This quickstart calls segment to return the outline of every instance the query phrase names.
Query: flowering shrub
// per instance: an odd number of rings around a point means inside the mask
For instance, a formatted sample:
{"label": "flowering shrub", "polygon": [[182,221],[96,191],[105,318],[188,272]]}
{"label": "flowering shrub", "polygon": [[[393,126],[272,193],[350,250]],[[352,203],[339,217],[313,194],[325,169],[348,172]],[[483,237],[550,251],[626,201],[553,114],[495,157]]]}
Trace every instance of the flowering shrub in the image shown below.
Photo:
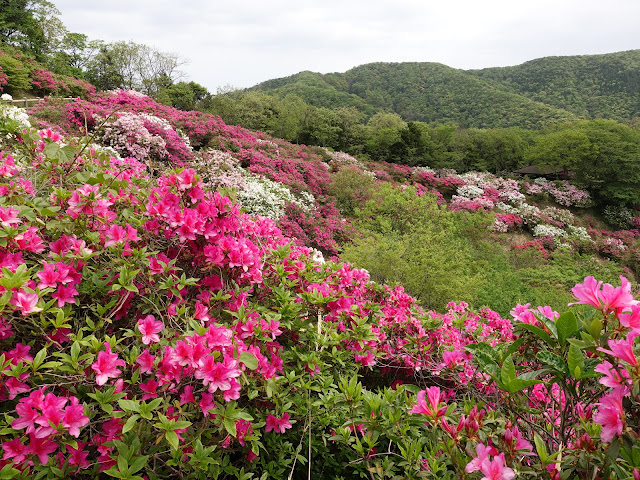
{"label": "flowering shrub", "polygon": [[551,182],[543,178],[536,178],[533,184],[527,183],[524,184],[525,191],[530,195],[538,194],[543,192],[549,194],[558,203],[564,206],[587,207],[591,205],[592,201],[588,192],[579,188],[565,180],[559,181]]}
{"label": "flowering shrub", "polygon": [[562,229],[549,225],[539,224],[534,227],[533,232],[534,237],[550,237],[554,238],[559,237],[563,237],[561,238],[567,237],[567,233]]}
{"label": "flowering shrub", "polygon": [[[9,83],[9,79],[7,74],[3,71],[1,66],[0,69],[0,92],[4,92],[4,87]],[[5,98],[2,99],[5,100]]]}
{"label": "flowering shrub", "polygon": [[504,233],[517,230],[522,227],[523,223],[522,218],[517,215],[509,214],[496,214],[496,216],[492,229],[497,232]]}
{"label": "flowering shrub", "polygon": [[[445,313],[425,312],[402,287],[372,283],[366,271],[326,260],[301,242],[334,254],[352,233],[328,193],[326,164],[300,147],[266,139],[200,114],[177,114],[129,92],[117,92],[96,102],[77,102],[67,109],[70,130],[110,114],[116,104],[138,119],[151,136],[171,131],[194,156],[193,169],[164,164],[151,176],[147,158],[122,157],[51,129],[33,130],[12,112],[0,118],[0,411],[1,478],[252,478],[339,478],[602,478],[626,480],[639,474],[637,425],[640,377],[635,339],[640,329],[640,307],[626,278],[617,287],[588,278],[572,290],[580,306],[561,313],[547,306],[516,305],[509,319],[488,308],[476,312],[463,302],[449,303]],[[437,245],[460,238],[452,213],[408,187],[388,186],[363,211],[361,220],[408,236],[433,229],[439,215],[441,228],[393,250],[393,254],[433,253]],[[271,183],[282,179],[296,202],[286,203],[280,226],[298,238],[287,238],[271,219],[248,216],[227,197],[207,186],[243,187],[252,181],[245,171],[261,170]],[[541,221],[540,210],[514,199],[516,213],[499,214],[514,225]],[[503,191],[516,192],[508,183],[477,176],[487,184],[473,201],[494,203]],[[546,236],[513,248],[544,252],[554,241]],[[469,181],[422,171],[448,188]],[[605,237],[626,242],[636,234],[615,232]],[[391,178],[406,174],[404,168],[383,167]],[[545,213],[559,222],[571,219],[560,210]],[[433,281],[442,282],[452,265],[446,263]],[[429,211],[415,211],[419,202],[433,204]],[[147,155],[143,147],[130,146],[137,155]],[[212,142],[225,152],[204,148]],[[422,189],[434,188],[426,179]]]}
{"label": "flowering shrub", "polygon": [[457,194],[460,196],[465,197],[469,199],[475,199],[483,195],[484,191],[483,189],[474,185],[463,185],[457,189]]}
{"label": "flowering shrub", "polygon": [[238,191],[237,197],[246,212],[255,215],[261,215],[276,220],[280,218],[284,215],[287,204],[294,203],[303,210],[310,212],[313,208],[315,202],[313,196],[306,192],[301,193],[308,195],[303,200],[299,200],[283,185],[272,181],[263,177],[250,176],[245,179],[241,190]]}
{"label": "flowering shrub", "polygon": [[603,213],[607,222],[616,227],[626,229],[630,228],[635,219],[635,214],[633,210],[627,207],[607,205],[603,208]]}

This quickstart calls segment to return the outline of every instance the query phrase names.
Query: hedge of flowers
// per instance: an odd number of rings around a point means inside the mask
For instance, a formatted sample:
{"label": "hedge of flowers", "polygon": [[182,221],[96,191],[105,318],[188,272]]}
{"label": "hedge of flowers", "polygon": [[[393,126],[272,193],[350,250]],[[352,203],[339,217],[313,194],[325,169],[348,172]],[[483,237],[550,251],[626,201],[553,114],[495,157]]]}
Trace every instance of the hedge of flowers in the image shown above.
{"label": "hedge of flowers", "polygon": [[[338,252],[341,241],[349,236],[350,228],[326,195],[326,189],[330,182],[327,163],[304,146],[298,146],[279,140],[269,140],[258,134],[236,126],[227,126],[216,116],[199,112],[185,112],[157,103],[150,98],[135,92],[120,90],[93,95],[87,100],[78,100],[61,106],[53,102],[41,102],[30,111],[40,120],[39,125],[48,128],[53,126],[49,121],[52,117],[62,132],[70,132],[78,135],[95,134],[97,140],[114,147],[120,154],[137,156],[157,167],[158,161],[175,165],[199,166],[207,182],[222,184],[227,180],[216,180],[217,171],[228,180],[232,169],[236,178],[228,186],[243,186],[246,195],[249,182],[238,180],[246,170],[251,178],[258,176],[283,184],[295,197],[296,201],[305,206],[289,215],[286,209],[284,215],[278,214],[284,233],[293,236],[303,235],[313,238],[309,244],[333,255]],[[228,154],[237,161],[237,167],[214,168],[210,161],[214,156]],[[310,207],[311,197],[316,199],[317,205]],[[268,201],[263,196],[252,203]],[[134,152],[131,148],[145,151]],[[212,153],[213,148],[221,153]]]}
{"label": "hedge of flowers", "polygon": [[[589,277],[572,290],[579,305],[561,313],[544,306],[516,305],[509,320],[488,309],[472,312],[465,303],[451,303],[447,313],[424,312],[403,289],[370,283],[367,272],[345,264],[322,261],[314,251],[284,236],[271,219],[248,216],[226,196],[207,187],[196,170],[165,164],[150,171],[148,158],[121,157],[89,139],[64,136],[52,129],[35,130],[9,106],[0,119],[0,367],[2,478],[189,478],[465,478],[474,479],[549,478],[630,479],[640,475],[639,408],[640,373],[635,339],[640,331],[640,305],[625,277],[617,287]],[[265,141],[235,128],[228,129],[211,118],[186,114],[180,126],[159,110],[145,111],[146,98],[120,92],[109,97],[165,120],[188,135],[195,155],[205,139],[227,146],[242,168],[267,168],[267,157],[286,165],[286,155],[298,154],[283,174],[293,195],[310,190],[324,224],[312,222],[294,202],[280,221],[295,218],[305,241],[329,243],[340,227],[328,223],[341,217],[324,191],[321,161],[294,146]],[[80,115],[109,115],[101,102],[72,105],[64,129],[81,129]],[[518,195],[501,195],[499,184],[482,189],[491,198],[520,202]],[[248,142],[257,149],[247,158]]]}

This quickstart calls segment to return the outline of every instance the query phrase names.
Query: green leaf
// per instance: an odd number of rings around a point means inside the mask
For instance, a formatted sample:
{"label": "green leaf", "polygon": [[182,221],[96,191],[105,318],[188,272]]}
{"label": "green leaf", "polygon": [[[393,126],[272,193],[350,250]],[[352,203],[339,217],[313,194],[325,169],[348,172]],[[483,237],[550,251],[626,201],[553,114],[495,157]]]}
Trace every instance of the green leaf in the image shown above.
{"label": "green leaf", "polygon": [[505,360],[502,367],[501,372],[501,378],[502,382],[505,386],[516,380],[516,371],[514,363],[511,354]]}
{"label": "green leaf", "polygon": [[543,465],[546,465],[548,457],[548,453],[546,445],[542,439],[538,434],[534,432],[534,441],[538,455]]}
{"label": "green leaf", "polygon": [[498,363],[501,359],[499,354],[496,349],[492,347],[488,344],[483,342],[478,342],[480,343],[466,345],[465,349],[471,352],[475,355],[479,354],[480,352],[483,353],[494,361]]}
{"label": "green leaf", "polygon": [[258,366],[258,361],[256,357],[252,353],[248,352],[242,352],[239,357],[239,361],[246,365],[250,370],[256,370]]}
{"label": "green leaf", "polygon": [[566,344],[568,338],[572,337],[579,329],[578,322],[575,315],[572,311],[567,311],[561,315],[556,321],[556,327],[559,341],[562,345]]}
{"label": "green leaf", "polygon": [[543,383],[539,380],[529,379],[517,378],[509,383],[505,385],[504,388],[508,393],[515,393],[523,389],[533,385]]}
{"label": "green leaf", "polygon": [[21,472],[18,470],[13,468],[9,465],[5,465],[0,471],[0,479],[3,480],[11,480],[19,477]]}
{"label": "green leaf", "polygon": [[224,419],[224,426],[227,431],[231,436],[235,437],[237,432],[236,433],[236,428],[235,421],[231,418],[227,417],[225,418]]}
{"label": "green leaf", "polygon": [[568,366],[570,374],[576,379],[580,379],[585,369],[584,357],[581,349],[573,344],[571,344],[569,348],[568,357]]}
{"label": "green leaf", "polygon": [[505,353],[506,357],[507,356],[511,355],[516,352],[525,340],[525,339],[521,337],[512,343],[508,348]]}
{"label": "green leaf", "polygon": [[147,463],[149,456],[138,456],[133,458],[128,472],[129,474],[133,474],[137,472],[143,468]]}
{"label": "green leaf", "polygon": [[134,414],[127,420],[122,429],[122,433],[126,433],[134,428],[136,423],[139,416],[138,414]]}
{"label": "green leaf", "polygon": [[134,411],[140,413],[140,404],[138,401],[132,400],[121,399],[117,401],[119,402],[118,403],[121,408],[126,411]]}
{"label": "green leaf", "polygon": [[47,352],[46,347],[43,347],[36,355],[32,363],[33,372],[34,371],[36,371],[42,364],[47,354]]}
{"label": "green leaf", "polygon": [[532,333],[544,341],[547,345],[551,346],[556,342],[553,342],[551,336],[545,331],[541,328],[534,325],[523,323],[518,323],[516,326]]}
{"label": "green leaf", "polygon": [[556,371],[553,373],[559,374],[563,376],[568,376],[569,372],[568,368],[563,359],[559,357],[559,356],[548,351],[541,351],[535,356],[539,361],[553,368]]}
{"label": "green leaf", "polygon": [[179,440],[177,435],[174,431],[170,430],[165,433],[165,437],[170,445],[174,450],[177,450],[179,446]]}

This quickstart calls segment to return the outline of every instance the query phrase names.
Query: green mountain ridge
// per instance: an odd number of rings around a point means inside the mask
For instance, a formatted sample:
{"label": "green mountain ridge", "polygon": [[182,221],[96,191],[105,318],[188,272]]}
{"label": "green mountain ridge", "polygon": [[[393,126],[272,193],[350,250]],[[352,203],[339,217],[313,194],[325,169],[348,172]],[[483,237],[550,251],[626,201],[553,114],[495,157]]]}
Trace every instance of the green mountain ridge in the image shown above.
{"label": "green mountain ridge", "polygon": [[497,67],[478,70],[462,70],[431,62],[371,63],[353,68],[343,73],[322,74],[306,71],[287,77],[262,82],[250,89],[280,96],[295,94],[311,105],[329,108],[354,107],[369,116],[381,111],[397,113],[407,121],[450,122],[469,128],[495,128],[508,127],[539,128],[549,124],[577,119],[608,118],[626,122],[640,116],[640,49],[609,54],[539,58],[513,67]]}

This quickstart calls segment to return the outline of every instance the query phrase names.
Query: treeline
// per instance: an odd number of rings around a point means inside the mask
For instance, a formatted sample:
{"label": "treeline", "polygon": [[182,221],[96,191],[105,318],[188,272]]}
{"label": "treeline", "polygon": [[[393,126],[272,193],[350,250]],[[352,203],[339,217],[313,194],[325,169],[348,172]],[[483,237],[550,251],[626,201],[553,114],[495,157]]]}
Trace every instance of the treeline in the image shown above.
{"label": "treeline", "polygon": [[452,168],[460,172],[475,170],[507,174],[527,165],[550,165],[560,167],[591,192],[595,200],[601,204],[635,205],[640,203],[640,189],[635,188],[640,182],[640,129],[637,124],[625,124],[612,120],[579,120],[551,125],[542,129],[534,130],[515,127],[487,129],[464,128],[451,123],[441,124],[418,122],[406,122],[396,113],[378,113],[368,118],[354,107],[342,107],[334,110],[324,107],[314,107],[292,94],[282,98],[259,92],[247,91],[236,91],[211,97],[204,106],[210,111],[220,115],[227,124],[238,124],[250,129],[264,131],[293,142],[326,147],[368,159],[435,168]]}
{"label": "treeline", "polygon": [[0,73],[8,77],[7,86],[8,93],[25,93],[30,89],[25,70],[42,67],[53,73],[88,81],[100,90],[109,90],[118,88],[135,90],[171,103],[173,94],[184,108],[195,108],[197,102],[208,93],[205,88],[192,82],[178,82],[186,76],[180,68],[188,61],[176,53],[158,51],[152,47],[130,41],[106,42],[102,40],[90,40],[86,34],[69,31],[60,19],[61,12],[48,0],[6,0],[1,3],[0,14]]}

